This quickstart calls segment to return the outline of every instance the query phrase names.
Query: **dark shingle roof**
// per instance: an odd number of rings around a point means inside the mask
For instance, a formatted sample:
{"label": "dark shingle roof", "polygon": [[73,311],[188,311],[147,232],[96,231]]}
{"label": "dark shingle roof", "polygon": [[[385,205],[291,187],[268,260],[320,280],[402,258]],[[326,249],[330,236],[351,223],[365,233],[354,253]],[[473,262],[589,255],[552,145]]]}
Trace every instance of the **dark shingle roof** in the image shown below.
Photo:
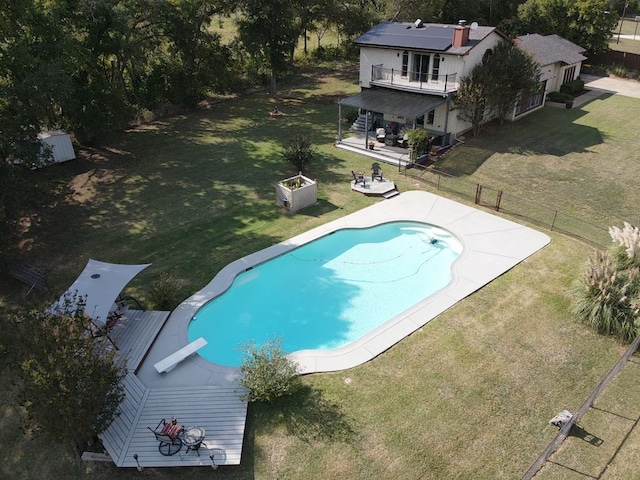
{"label": "dark shingle roof", "polygon": [[341,105],[376,111],[391,114],[410,119],[414,119],[429,112],[445,102],[445,98],[426,95],[417,95],[413,93],[396,91],[389,89],[384,89],[366,88],[357,94],[340,101]]}
{"label": "dark shingle roof", "polygon": [[585,49],[556,34],[544,36],[537,34],[529,34],[523,36],[517,37],[516,42],[520,48],[526,51],[542,66],[549,65],[553,63],[560,62],[567,64],[578,63],[587,59],[583,54]]}
{"label": "dark shingle roof", "polygon": [[435,24],[425,24],[421,27],[416,27],[414,23],[380,23],[354,41],[357,46],[370,46],[419,50],[424,50],[463,55],[494,31],[496,27],[477,27],[469,30],[469,40],[463,47],[452,47],[453,35],[455,25]]}

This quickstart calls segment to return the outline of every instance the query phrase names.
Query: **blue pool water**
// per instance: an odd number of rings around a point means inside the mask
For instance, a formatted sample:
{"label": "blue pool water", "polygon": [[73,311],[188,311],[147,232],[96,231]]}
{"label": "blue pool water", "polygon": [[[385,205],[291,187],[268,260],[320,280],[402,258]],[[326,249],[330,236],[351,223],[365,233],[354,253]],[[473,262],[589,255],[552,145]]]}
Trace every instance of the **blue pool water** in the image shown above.
{"label": "blue pool water", "polygon": [[189,342],[203,336],[209,343],[197,353],[209,361],[223,365],[238,366],[243,362],[240,345],[253,340],[259,345],[270,339],[279,338],[286,353],[306,349],[335,349],[351,343],[447,285],[451,279],[451,266],[462,250],[461,243],[447,231],[427,224],[415,222],[392,222],[365,229],[343,229],[304,245],[238,275],[229,289],[203,306],[192,319],[188,328]]}

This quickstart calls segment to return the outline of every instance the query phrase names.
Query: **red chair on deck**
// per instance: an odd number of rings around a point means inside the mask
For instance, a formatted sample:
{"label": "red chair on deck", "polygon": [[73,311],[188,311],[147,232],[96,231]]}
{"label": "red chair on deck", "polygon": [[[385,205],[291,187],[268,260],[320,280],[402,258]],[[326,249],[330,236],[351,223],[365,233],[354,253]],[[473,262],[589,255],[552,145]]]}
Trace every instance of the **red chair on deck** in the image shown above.
{"label": "red chair on deck", "polygon": [[160,443],[158,448],[161,454],[165,456],[170,456],[179,452],[182,447],[182,443],[180,437],[183,427],[174,420],[168,424],[163,418],[157,426],[155,430],[148,427],[152,432]]}

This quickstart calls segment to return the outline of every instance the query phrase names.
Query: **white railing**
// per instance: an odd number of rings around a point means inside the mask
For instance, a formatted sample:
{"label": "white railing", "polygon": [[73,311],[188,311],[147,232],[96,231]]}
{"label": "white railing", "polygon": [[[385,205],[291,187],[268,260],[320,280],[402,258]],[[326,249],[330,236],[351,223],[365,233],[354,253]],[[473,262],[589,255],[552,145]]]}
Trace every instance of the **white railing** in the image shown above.
{"label": "white railing", "polygon": [[399,89],[408,90],[417,90],[426,92],[447,93],[456,91],[458,87],[456,79],[458,73],[439,75],[435,75],[417,72],[405,71],[395,69],[385,68],[380,65],[373,65],[372,70],[371,83],[383,86],[391,86]]}

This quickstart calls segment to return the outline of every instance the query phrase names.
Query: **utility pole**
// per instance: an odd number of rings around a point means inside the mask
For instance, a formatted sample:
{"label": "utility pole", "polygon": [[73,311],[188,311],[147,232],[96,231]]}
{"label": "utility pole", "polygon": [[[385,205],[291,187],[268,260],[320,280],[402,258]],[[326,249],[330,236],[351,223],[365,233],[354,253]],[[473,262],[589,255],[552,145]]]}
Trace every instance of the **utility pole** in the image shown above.
{"label": "utility pole", "polygon": [[624,20],[626,13],[627,8],[629,4],[628,2],[625,2],[625,5],[623,11],[622,18],[621,18],[619,31],[617,41],[616,43],[619,44],[620,37]]}

